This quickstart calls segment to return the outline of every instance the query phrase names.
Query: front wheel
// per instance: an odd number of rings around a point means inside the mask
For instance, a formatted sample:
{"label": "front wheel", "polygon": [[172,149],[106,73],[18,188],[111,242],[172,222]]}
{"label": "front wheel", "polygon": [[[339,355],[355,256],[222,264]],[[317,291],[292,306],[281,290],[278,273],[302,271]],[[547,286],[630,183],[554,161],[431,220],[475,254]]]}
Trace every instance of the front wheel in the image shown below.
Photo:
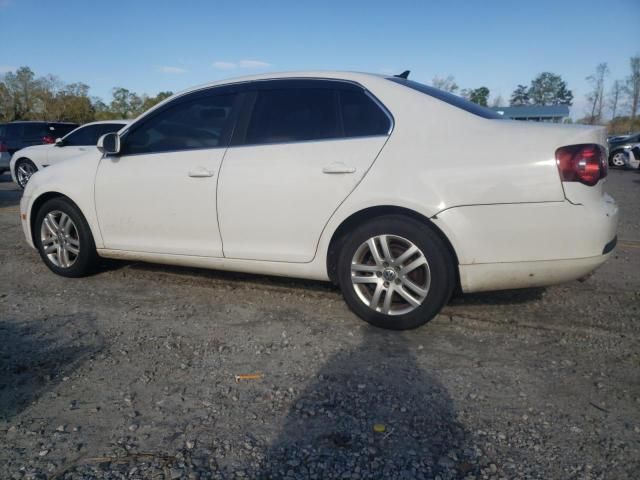
{"label": "front wheel", "polygon": [[81,277],[94,271],[98,263],[98,258],[94,241],[89,227],[84,217],[77,207],[70,201],[64,198],[55,198],[46,202],[39,210],[34,225],[34,236],[35,244],[45,264],[55,273],[67,277]]}
{"label": "front wheel", "polygon": [[34,163],[28,159],[24,158],[18,160],[15,165],[15,175],[19,186],[24,189],[32,175],[38,171],[38,169]]}
{"label": "front wheel", "polygon": [[341,289],[346,302],[353,311],[364,320],[376,326],[389,329],[400,330],[415,328],[424,324],[433,318],[449,300],[455,287],[455,265],[451,254],[441,238],[426,225],[412,218],[395,215],[390,215],[377,218],[358,227],[350,233],[343,245],[338,260],[338,275]]}

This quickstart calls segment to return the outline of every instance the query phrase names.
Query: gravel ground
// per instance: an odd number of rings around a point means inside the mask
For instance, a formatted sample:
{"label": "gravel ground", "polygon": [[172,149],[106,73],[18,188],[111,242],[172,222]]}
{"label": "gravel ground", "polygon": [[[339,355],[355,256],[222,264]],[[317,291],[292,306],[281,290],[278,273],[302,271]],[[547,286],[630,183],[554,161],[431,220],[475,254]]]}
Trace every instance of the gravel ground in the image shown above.
{"label": "gravel ground", "polygon": [[[544,289],[470,295],[457,298],[430,324],[417,330],[399,333],[372,329],[348,311],[338,291],[328,284],[130,263],[110,263],[96,276],[72,281],[51,274],[23,240],[18,215],[18,192],[6,174],[0,182],[0,478],[59,479],[357,478],[637,478],[640,467],[640,173],[612,170],[607,187],[622,205],[621,241],[613,259],[585,281]],[[260,378],[235,381],[238,374],[260,374]]]}

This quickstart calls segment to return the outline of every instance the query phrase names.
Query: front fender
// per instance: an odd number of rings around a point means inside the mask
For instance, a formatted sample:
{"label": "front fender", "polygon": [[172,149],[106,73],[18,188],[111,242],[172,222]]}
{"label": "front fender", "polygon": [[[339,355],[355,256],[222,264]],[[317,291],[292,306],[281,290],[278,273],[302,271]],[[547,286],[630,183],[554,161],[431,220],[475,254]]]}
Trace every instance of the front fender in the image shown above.
{"label": "front fender", "polygon": [[27,222],[28,232],[24,231],[28,241],[31,241],[30,227],[32,218],[36,213],[34,205],[38,206],[43,201],[43,196],[58,195],[66,197],[72,201],[80,210],[84,216],[90,228],[97,248],[103,248],[103,241],[99,226],[95,208],[94,195],[95,176],[102,155],[98,151],[79,156],[37,172],[30,179],[25,190],[21,204],[21,214]]}

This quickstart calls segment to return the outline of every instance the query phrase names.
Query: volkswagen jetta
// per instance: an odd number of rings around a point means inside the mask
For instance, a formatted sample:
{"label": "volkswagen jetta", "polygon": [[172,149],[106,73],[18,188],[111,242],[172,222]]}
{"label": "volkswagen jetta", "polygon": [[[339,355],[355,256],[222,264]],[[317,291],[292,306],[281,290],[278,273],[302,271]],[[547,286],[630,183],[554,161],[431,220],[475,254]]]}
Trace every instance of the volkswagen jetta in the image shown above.
{"label": "volkswagen jetta", "polygon": [[510,121],[466,100],[405,78],[356,73],[305,72],[247,77],[213,83],[176,94],[141,116],[121,131],[101,136],[97,149],[34,174],[21,201],[22,222],[27,241],[38,250],[45,264],[56,274],[77,278],[94,270],[99,256],[332,281],[339,285],[350,308],[366,321],[381,327],[403,329],[417,327],[437,315],[457,287],[466,292],[550,285],[583,277],[605,261],[615,246],[618,210],[614,200],[602,191],[608,163],[604,128]]}

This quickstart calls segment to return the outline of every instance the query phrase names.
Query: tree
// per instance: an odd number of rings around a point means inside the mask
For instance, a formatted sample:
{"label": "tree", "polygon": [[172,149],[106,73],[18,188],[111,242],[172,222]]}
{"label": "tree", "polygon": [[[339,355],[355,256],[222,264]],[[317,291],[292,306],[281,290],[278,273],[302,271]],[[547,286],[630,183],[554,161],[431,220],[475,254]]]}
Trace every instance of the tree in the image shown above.
{"label": "tree", "polygon": [[453,76],[450,75],[445,78],[440,78],[442,77],[435,76],[432,81],[432,86],[439,89],[447,92],[454,93],[459,89],[459,86],[456,84]]}
{"label": "tree", "polygon": [[534,105],[572,105],[573,95],[571,91],[567,89],[566,83],[562,80],[561,76],[548,72],[543,72],[536,77],[531,83],[531,85],[527,93],[530,99],[530,103]]}
{"label": "tree", "polygon": [[510,106],[521,106],[528,105],[530,102],[529,94],[529,90],[527,86],[519,84],[513,92],[510,99]]}
{"label": "tree", "polygon": [[587,95],[587,99],[591,105],[590,124],[594,124],[600,122],[602,118],[603,107],[604,103],[604,84],[605,78],[609,71],[608,67],[606,63],[600,63],[596,68],[596,72],[585,79],[591,84],[592,90]]}
{"label": "tree", "polygon": [[616,119],[616,115],[621,96],[624,90],[624,84],[619,80],[615,80],[613,83],[609,93],[609,99],[608,103],[611,110],[611,115],[612,119]]}
{"label": "tree", "polygon": [[631,103],[631,121],[634,121],[638,111],[638,105],[640,98],[640,55],[638,55],[630,58],[631,75],[627,79],[627,90],[629,94]]}
{"label": "tree", "polygon": [[7,114],[8,120],[28,120],[33,118],[37,97],[38,83],[35,79],[35,73],[28,67],[20,67],[16,71],[5,74],[4,82],[8,104],[4,105],[3,109]]}
{"label": "tree", "polygon": [[476,89],[469,90],[469,100],[472,102],[486,107],[488,104],[488,99],[490,94],[490,90],[486,87],[483,86]]}
{"label": "tree", "polygon": [[169,91],[163,91],[158,93],[155,97],[144,96],[144,100],[142,106],[142,112],[146,111],[167,98],[173,95],[173,92]]}
{"label": "tree", "polygon": [[504,105],[504,100],[502,96],[500,95],[497,96],[497,97],[492,100],[491,105],[494,108],[500,107]]}

